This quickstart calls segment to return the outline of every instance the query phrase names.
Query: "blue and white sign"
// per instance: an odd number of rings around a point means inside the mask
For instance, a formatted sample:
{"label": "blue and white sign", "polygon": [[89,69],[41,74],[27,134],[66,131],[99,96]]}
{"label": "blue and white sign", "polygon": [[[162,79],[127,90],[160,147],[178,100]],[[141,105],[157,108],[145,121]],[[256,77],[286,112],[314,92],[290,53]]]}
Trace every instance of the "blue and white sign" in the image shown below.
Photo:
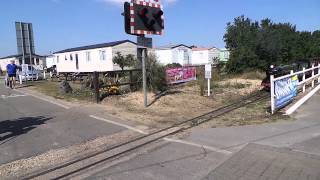
{"label": "blue and white sign", "polygon": [[293,99],[297,94],[298,79],[295,75],[294,77],[290,77],[285,79],[279,80],[275,82],[275,104],[276,108],[281,108],[285,106],[293,100]]}

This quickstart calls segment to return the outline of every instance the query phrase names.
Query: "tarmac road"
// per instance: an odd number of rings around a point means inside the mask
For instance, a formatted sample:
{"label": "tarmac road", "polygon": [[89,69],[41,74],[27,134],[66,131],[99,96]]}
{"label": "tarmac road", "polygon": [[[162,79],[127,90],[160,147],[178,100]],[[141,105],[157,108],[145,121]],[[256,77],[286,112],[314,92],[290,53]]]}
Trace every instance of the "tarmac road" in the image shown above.
{"label": "tarmac road", "polygon": [[83,142],[94,139],[100,136],[106,136],[125,130],[125,128],[94,119],[80,110],[76,108],[67,108],[21,93],[4,87],[1,79],[0,82],[0,151],[0,165],[6,163],[16,160],[26,158],[40,154],[52,149],[55,149]]}

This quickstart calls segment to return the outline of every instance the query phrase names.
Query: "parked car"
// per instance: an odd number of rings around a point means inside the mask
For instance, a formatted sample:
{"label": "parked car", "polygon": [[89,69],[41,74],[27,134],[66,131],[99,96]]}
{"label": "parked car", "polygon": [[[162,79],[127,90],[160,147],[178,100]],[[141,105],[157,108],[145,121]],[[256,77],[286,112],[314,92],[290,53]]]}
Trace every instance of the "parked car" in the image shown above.
{"label": "parked car", "polygon": [[23,81],[25,81],[27,79],[28,81],[33,80],[38,80],[43,79],[42,72],[41,70],[37,69],[31,65],[25,65],[25,66],[20,73],[22,80]]}

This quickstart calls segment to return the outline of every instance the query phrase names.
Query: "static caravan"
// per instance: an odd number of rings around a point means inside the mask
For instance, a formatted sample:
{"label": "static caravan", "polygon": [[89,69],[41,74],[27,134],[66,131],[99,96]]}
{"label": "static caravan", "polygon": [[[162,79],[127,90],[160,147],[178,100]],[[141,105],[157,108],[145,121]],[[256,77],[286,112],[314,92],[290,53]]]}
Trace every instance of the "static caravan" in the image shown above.
{"label": "static caravan", "polygon": [[116,54],[118,52],[125,56],[126,55],[131,54],[135,56],[137,55],[137,45],[133,42],[128,40],[119,41],[99,44],[92,45],[73,48],[67,49],[60,51],[54,53],[56,65],[57,65],[57,72],[60,73],[85,72],[92,72],[97,71],[99,72],[120,70],[119,66],[113,63],[112,59]]}
{"label": "static caravan", "polygon": [[220,49],[220,60],[221,62],[225,62],[229,61],[230,55],[230,51],[226,49]]}
{"label": "static caravan", "polygon": [[[36,54],[33,54],[30,58],[30,55],[25,55],[24,59],[26,64],[32,65],[34,68],[42,70],[45,66],[45,56],[41,56]],[[7,64],[9,64],[12,60],[16,62],[14,63],[19,66],[22,64],[23,60],[23,55],[10,55],[12,56],[8,56],[0,58],[0,69],[5,72]]]}
{"label": "static caravan", "polygon": [[54,66],[56,66],[56,59],[54,55],[50,55],[46,56],[45,60],[46,64],[46,68],[50,68]]}
{"label": "static caravan", "polygon": [[215,61],[215,59],[220,58],[220,50],[218,48],[212,47],[214,48],[193,48],[192,51],[192,65],[199,65],[210,64],[214,64],[219,63]]}
{"label": "static caravan", "polygon": [[184,66],[186,65],[190,65],[191,63],[192,49],[188,46],[181,44],[179,45],[174,45],[159,47],[154,50],[156,56],[159,62],[164,65],[175,63],[178,63]]}

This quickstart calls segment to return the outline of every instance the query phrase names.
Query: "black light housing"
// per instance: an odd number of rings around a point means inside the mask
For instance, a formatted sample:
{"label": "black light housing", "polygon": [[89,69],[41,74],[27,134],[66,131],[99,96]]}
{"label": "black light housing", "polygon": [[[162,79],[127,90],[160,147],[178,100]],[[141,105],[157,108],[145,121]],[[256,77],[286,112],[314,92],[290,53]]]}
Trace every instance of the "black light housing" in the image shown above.
{"label": "black light housing", "polygon": [[130,3],[126,2],[124,6],[125,25],[125,29],[128,34],[136,35],[147,34],[154,34],[161,35],[164,28],[164,24],[163,15],[164,13],[160,4],[150,3],[143,4],[139,3],[132,2]]}

